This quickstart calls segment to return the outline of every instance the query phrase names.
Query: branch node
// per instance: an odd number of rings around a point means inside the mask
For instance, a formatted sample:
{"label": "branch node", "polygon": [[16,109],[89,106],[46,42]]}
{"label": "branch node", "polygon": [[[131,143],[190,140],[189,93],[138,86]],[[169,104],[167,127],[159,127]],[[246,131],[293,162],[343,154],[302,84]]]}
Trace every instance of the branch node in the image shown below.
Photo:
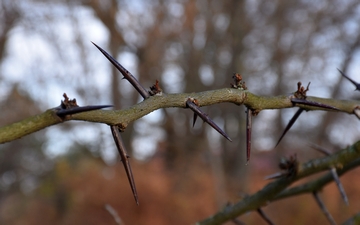
{"label": "branch node", "polygon": [[150,87],[150,91],[148,91],[151,96],[157,95],[161,96],[162,94],[162,89],[160,87],[159,82],[157,79],[156,82],[153,86]]}
{"label": "branch node", "polygon": [[234,85],[233,83],[229,84],[231,85],[231,88],[245,90],[247,90],[247,88],[245,84],[245,81],[242,81],[242,78],[241,74],[235,73],[234,73],[232,77],[234,81]]}

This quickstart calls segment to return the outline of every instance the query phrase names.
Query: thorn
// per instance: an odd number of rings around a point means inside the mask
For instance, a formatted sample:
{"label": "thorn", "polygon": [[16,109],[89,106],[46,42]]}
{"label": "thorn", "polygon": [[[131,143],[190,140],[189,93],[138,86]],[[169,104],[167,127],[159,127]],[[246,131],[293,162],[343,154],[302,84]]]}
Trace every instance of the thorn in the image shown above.
{"label": "thorn", "polygon": [[[349,202],[345,191],[342,185],[338,176],[337,171],[335,167],[331,167],[330,171],[335,182],[338,187],[340,193],[346,205],[349,205]],[[316,150],[328,156],[331,155],[331,152],[324,148],[320,146],[313,144],[312,144],[309,146]]]}
{"label": "thorn", "polygon": [[248,164],[250,159],[251,145],[251,140],[252,122],[252,110],[248,108],[247,107],[246,115],[247,113],[246,126],[246,144],[247,142],[246,149],[247,149],[246,154],[247,160],[246,164]]}
{"label": "thorn", "polygon": [[267,223],[267,224],[271,225],[275,225],[274,224],[269,218],[263,211],[261,208],[258,208],[257,211],[260,215]]}
{"label": "thorn", "polygon": [[236,218],[232,220],[233,223],[237,225],[245,225],[245,223]]}
{"label": "thorn", "polygon": [[360,83],[358,83],[353,80],[346,75],[339,69],[337,69],[341,74],[341,75],[347,79],[348,80],[355,85],[356,88],[355,91],[357,90],[360,91]]}
{"label": "thorn", "polygon": [[311,101],[309,101],[305,99],[292,98],[291,101],[293,103],[302,104],[312,106],[323,108],[329,109],[336,110],[338,111],[339,109],[335,107],[324,104]]}
{"label": "thorn", "polygon": [[277,147],[280,142],[285,135],[295,122],[304,110],[301,108],[298,109],[298,110],[290,120],[282,134],[277,143],[275,147]]}
{"label": "thorn", "polygon": [[327,156],[331,155],[331,152],[324,148],[318,145],[314,144],[310,144],[310,147],[313,148],[313,149],[318,151],[322,153]]}
{"label": "thorn", "polygon": [[285,174],[281,172],[277,172],[277,173],[272,174],[265,177],[264,180],[267,180],[280,178],[285,176],[287,174]]}
{"label": "thorn", "polygon": [[325,205],[322,201],[318,194],[319,193],[315,191],[314,190],[313,195],[320,208],[330,223],[332,225],[336,225],[336,223],[331,215],[328,211]]}
{"label": "thorn", "polygon": [[65,109],[61,109],[57,111],[56,112],[57,116],[62,117],[69,115],[75,114],[83,112],[91,111],[100,109],[110,107],[112,107],[112,105],[99,105],[97,106],[89,106],[77,107]]}
{"label": "thorn", "polygon": [[195,124],[198,116],[196,113],[194,113],[193,118],[193,128]]}
{"label": "thorn", "polygon": [[358,107],[356,107],[353,112],[356,116],[359,120],[360,118],[360,108]]}
{"label": "thorn", "polygon": [[145,99],[149,97],[150,97],[150,95],[146,90],[132,74],[127,70],[118,62],[109,54],[104,50],[93,42],[92,42],[102,53],[117,69],[121,72],[125,79],[127,79],[143,98]]}
{"label": "thorn", "polygon": [[211,120],[209,116],[202,112],[196,102],[196,99],[194,99],[188,98],[188,99],[186,102],[186,106],[192,110],[198,116],[205,122],[209,124],[211,126],[228,140],[232,142],[232,141],[228,135],[223,131]]}
{"label": "thorn", "polygon": [[117,212],[110,204],[105,204],[105,208],[113,217],[116,223],[117,224],[119,225],[123,224],[122,221]]}
{"label": "thorn", "polygon": [[332,167],[330,170],[335,182],[337,185],[340,193],[346,205],[349,205],[349,202],[345,191],[341,183],[339,178],[335,167]]}
{"label": "thorn", "polygon": [[122,162],[128,178],[129,183],[131,187],[137,205],[139,205],[138,197],[137,193],[134,179],[131,168],[130,163],[127,156],[125,147],[122,139],[118,131],[118,130],[117,126],[110,126],[113,137],[120,155],[121,161]]}

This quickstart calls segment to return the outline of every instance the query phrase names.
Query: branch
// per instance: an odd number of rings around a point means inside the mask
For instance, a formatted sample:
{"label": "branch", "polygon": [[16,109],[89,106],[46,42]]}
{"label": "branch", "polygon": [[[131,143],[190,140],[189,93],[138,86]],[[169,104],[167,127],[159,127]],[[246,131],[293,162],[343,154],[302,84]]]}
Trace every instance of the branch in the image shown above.
{"label": "branch", "polygon": [[[329,173],[313,181],[288,189],[285,190],[278,194],[272,201],[274,201],[297,195],[310,193],[321,190],[323,187],[333,181],[335,181],[334,180],[332,175],[330,171]],[[360,165],[360,158],[356,159],[350,163],[346,164],[342,169],[338,169],[337,172],[338,176],[340,176]]]}
{"label": "branch", "polygon": [[[189,97],[197,99],[200,107],[225,102],[233,103],[237,105],[244,105],[255,112],[259,112],[266,109],[278,109],[296,107],[300,107],[306,110],[318,110],[335,111],[333,110],[299,104],[295,104],[291,102],[293,95],[286,95],[271,97],[256,95],[246,90],[230,88],[221,89],[195,93],[165,94],[152,96],[141,102],[126,109],[118,110],[98,110],[76,114],[63,118],[58,117],[55,112],[56,108],[50,109],[41,114],[28,118],[22,121],[5,126],[0,128],[0,144],[18,139],[22,137],[50,126],[70,120],[77,120],[100,123],[119,126],[123,130],[132,122],[148,114],[157,109],[175,107],[186,108],[186,102]],[[342,112],[353,114],[356,109],[360,107],[360,101],[337,100],[313,97],[308,96],[306,100],[317,102],[335,107]]]}
{"label": "branch", "polygon": [[[202,221],[197,223],[197,225],[210,225],[221,224],[227,221],[235,218],[249,211],[256,210],[274,199],[279,199],[278,195],[287,187],[296,181],[307,176],[326,170],[332,167],[338,167],[349,164],[356,159],[360,157],[360,141],[351,146],[332,155],[319,159],[315,159],[303,164],[300,164],[298,168],[297,173],[291,176],[281,178],[268,184],[261,190],[251,196],[246,197],[234,205],[226,207],[214,215]],[[339,176],[341,173],[339,169]]]}

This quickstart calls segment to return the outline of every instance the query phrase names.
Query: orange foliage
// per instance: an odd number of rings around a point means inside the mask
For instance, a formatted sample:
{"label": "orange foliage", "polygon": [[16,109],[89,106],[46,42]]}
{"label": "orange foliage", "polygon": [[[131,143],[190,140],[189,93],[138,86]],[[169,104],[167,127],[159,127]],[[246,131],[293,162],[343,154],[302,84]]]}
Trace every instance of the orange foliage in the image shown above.
{"label": "orange foliage", "polygon": [[[132,166],[138,191],[140,202],[138,207],[135,202],[121,163],[109,167],[99,160],[91,158],[85,158],[73,165],[64,160],[58,161],[52,176],[45,180],[35,192],[28,196],[13,194],[6,197],[1,204],[0,217],[5,224],[78,224],[116,224],[115,220],[105,208],[105,204],[111,205],[116,211],[124,224],[154,224],[158,225],[177,224],[192,224],[209,216],[217,211],[216,193],[212,174],[210,168],[202,163],[192,166],[191,172],[186,173],[185,178],[176,173],[167,171],[160,159],[155,159],[147,163],[139,163],[132,159]],[[311,195],[303,195],[271,203],[263,208],[266,214],[277,224],[323,224],[327,222]],[[326,186],[321,196],[336,221],[342,222],[354,214],[360,206],[359,202],[355,200],[359,195],[358,188],[360,184],[357,178],[358,169],[345,175],[341,179],[350,200],[350,207],[345,206],[335,184]],[[252,194],[259,190],[267,183],[263,178],[276,170],[276,167],[266,163],[272,153],[263,153],[263,158],[259,155],[254,156],[249,166],[250,173],[247,185]],[[257,213],[251,212],[238,218],[248,224],[266,224]],[[229,200],[233,202],[237,201],[241,193],[235,193],[229,190],[228,196],[239,196]]]}

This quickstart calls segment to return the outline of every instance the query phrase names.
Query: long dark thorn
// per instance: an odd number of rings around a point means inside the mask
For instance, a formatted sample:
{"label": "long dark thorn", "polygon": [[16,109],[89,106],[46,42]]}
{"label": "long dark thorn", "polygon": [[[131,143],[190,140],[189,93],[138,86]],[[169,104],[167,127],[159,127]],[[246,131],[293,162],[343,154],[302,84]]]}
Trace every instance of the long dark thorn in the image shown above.
{"label": "long dark thorn", "polygon": [[144,99],[145,99],[151,96],[150,95],[146,90],[132,74],[127,70],[118,62],[109,54],[99,46],[92,42],[103,54],[117,69],[121,72],[125,79],[127,79],[132,85],[140,94]]}
{"label": "long dark thorn", "polygon": [[280,142],[285,135],[295,122],[304,110],[301,108],[298,109],[298,110],[291,119],[287,125],[281,136],[278,141],[275,147],[277,147]]}
{"label": "long dark thorn", "polygon": [[198,116],[196,113],[194,113],[193,118],[193,128],[195,124]]}
{"label": "long dark thorn", "polygon": [[292,101],[290,102],[295,103],[302,104],[312,106],[328,109],[336,110],[340,110],[338,108],[324,104],[311,101],[309,101],[305,99],[300,99],[294,98],[290,100]]}
{"label": "long dark thorn", "polygon": [[248,108],[247,107],[246,115],[247,113],[246,126],[246,140],[247,146],[246,144],[247,152],[246,150],[247,161],[247,165],[250,159],[251,145],[251,140],[252,122],[252,110]]}
{"label": "long dark thorn", "polygon": [[341,75],[347,79],[352,83],[354,84],[356,88],[355,91],[357,90],[360,91],[360,83],[358,83],[353,80],[346,75],[340,70],[338,68],[338,70],[341,74]]}
{"label": "long dark thorn", "polygon": [[267,224],[271,225],[275,225],[274,224],[269,218],[263,211],[261,208],[258,208],[257,211],[260,215],[267,223]]}
{"label": "long dark thorn", "polygon": [[349,205],[349,202],[345,191],[341,183],[339,178],[335,167],[332,167],[330,170],[335,182],[337,185],[340,193],[346,205]]}
{"label": "long dark thorn", "polygon": [[228,140],[231,141],[232,141],[228,135],[223,131],[211,120],[209,116],[208,116],[203,112],[200,109],[194,102],[193,104],[193,100],[189,98],[186,102],[187,107],[189,108],[196,114],[205,122],[209,124],[211,126]]}
{"label": "long dark thorn", "polygon": [[96,106],[89,106],[77,107],[66,109],[61,109],[57,111],[56,112],[57,116],[62,117],[67,116],[65,115],[70,115],[79,113],[83,112],[96,110],[109,107],[112,107],[112,105],[100,105]]}
{"label": "long dark thorn", "polygon": [[313,191],[313,195],[320,208],[330,223],[330,224],[335,225],[336,225],[336,223],[331,215],[328,211],[318,194],[319,193],[315,191],[314,193]]}
{"label": "long dark thorn", "polygon": [[131,168],[130,163],[127,156],[125,147],[121,137],[118,131],[118,127],[116,126],[110,126],[113,137],[120,155],[120,157],[127,175],[129,183],[131,187],[137,205],[139,205],[138,197],[136,189],[135,182],[133,177]]}

